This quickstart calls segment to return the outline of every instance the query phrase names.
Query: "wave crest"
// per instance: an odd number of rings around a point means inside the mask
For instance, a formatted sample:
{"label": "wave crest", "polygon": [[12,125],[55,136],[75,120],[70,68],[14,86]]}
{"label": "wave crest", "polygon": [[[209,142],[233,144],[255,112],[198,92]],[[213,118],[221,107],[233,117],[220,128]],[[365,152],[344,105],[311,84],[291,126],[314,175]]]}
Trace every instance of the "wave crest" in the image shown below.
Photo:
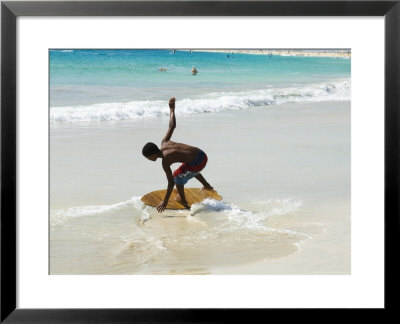
{"label": "wave crest", "polygon": [[[179,100],[179,109],[178,114],[211,113],[215,113],[228,110],[236,110],[268,105],[278,105],[287,103],[308,102],[337,101],[349,101],[351,98],[351,84],[350,80],[339,81],[305,86],[301,87],[283,88],[272,88],[263,90],[225,93],[214,93],[206,95],[204,99],[185,99]],[[53,107],[50,110],[50,123],[67,123],[87,121],[105,121],[150,118],[169,115],[169,109],[165,101],[157,100],[147,100],[145,101],[137,101],[113,103],[104,103],[85,106]]]}

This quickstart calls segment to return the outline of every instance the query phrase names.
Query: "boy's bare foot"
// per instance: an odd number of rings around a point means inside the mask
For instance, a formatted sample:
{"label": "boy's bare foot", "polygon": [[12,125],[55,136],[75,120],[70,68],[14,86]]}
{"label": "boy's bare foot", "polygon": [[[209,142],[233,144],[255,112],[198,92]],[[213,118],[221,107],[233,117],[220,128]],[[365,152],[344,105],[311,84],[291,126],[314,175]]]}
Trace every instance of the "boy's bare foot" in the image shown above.
{"label": "boy's bare foot", "polygon": [[211,186],[205,186],[201,189],[204,190],[212,190],[215,189]]}
{"label": "boy's bare foot", "polygon": [[179,196],[174,199],[174,200],[181,204],[187,208],[189,209],[190,208],[187,202],[188,201],[184,201],[180,198],[182,197],[179,197]]}

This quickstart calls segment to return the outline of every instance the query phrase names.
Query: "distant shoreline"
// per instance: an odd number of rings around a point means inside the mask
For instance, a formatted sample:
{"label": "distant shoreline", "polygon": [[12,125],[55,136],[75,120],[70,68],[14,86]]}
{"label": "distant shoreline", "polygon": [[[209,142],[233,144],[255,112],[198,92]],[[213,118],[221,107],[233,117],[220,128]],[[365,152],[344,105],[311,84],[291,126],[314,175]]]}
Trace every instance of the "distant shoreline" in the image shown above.
{"label": "distant shoreline", "polygon": [[273,49],[269,50],[265,49],[255,50],[257,49],[247,50],[237,50],[233,49],[215,50],[210,49],[210,50],[206,49],[202,50],[197,49],[195,50],[190,50],[193,52],[212,52],[216,53],[237,54],[251,54],[258,55],[281,56],[292,56],[315,57],[326,57],[347,58],[351,58],[351,50],[338,50],[332,51],[333,50],[322,51],[324,50],[318,51],[314,51],[310,50],[308,51],[292,49]]}

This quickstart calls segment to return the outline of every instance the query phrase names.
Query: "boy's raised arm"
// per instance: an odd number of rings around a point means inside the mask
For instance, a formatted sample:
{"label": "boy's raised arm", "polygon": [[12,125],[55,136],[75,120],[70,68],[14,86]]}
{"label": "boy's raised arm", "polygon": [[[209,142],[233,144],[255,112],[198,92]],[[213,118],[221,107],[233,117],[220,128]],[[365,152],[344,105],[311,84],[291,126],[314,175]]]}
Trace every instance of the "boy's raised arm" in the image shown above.
{"label": "boy's raised arm", "polygon": [[165,136],[162,141],[162,142],[169,141],[171,137],[176,126],[175,109],[175,99],[174,97],[169,100],[170,114],[169,128]]}

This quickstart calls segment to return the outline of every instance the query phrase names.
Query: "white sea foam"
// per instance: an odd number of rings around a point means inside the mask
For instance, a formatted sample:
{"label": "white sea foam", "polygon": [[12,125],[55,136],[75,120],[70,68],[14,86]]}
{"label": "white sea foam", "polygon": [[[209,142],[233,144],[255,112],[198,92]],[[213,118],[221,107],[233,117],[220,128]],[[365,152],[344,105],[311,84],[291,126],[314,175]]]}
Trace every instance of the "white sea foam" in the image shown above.
{"label": "white sea foam", "polygon": [[313,240],[312,236],[296,229],[276,228],[268,225],[268,219],[275,216],[282,217],[296,212],[302,205],[302,200],[286,199],[271,199],[255,202],[258,211],[244,210],[235,205],[211,199],[206,199],[200,203],[193,204],[191,208],[191,214],[201,211],[211,211],[222,212],[228,221],[219,228],[218,233],[224,233],[231,232],[243,233],[243,231],[252,231],[259,234],[263,233],[271,240],[281,240],[284,238],[284,242],[290,242],[295,246],[297,251],[301,250],[306,241]]}
{"label": "white sea foam", "polygon": [[141,202],[140,197],[133,197],[126,201],[113,204],[109,205],[93,205],[73,207],[65,209],[58,209],[50,211],[50,221],[51,225],[56,225],[61,224],[71,218],[96,216],[109,214],[126,209],[128,210],[133,208],[139,212],[137,221],[142,223],[149,219],[150,215],[148,207]]}
{"label": "white sea foam", "polygon": [[62,209],[51,211],[51,218],[57,219],[58,218],[70,218],[77,217],[92,216],[106,213],[115,210],[119,209],[122,207],[126,206],[126,202],[121,202],[123,203],[118,203],[111,205],[86,206],[73,207],[66,209]]}
{"label": "white sea foam", "polygon": [[191,216],[203,210],[220,211],[225,213],[233,229],[239,229],[241,228],[259,230],[265,230],[269,231],[272,230],[265,225],[265,221],[272,216],[280,216],[292,213],[301,207],[302,203],[301,201],[288,199],[273,199],[257,202],[258,205],[263,206],[262,211],[256,211],[244,210],[235,205],[226,203],[222,201],[213,200],[208,198],[199,203],[193,204],[191,208]]}
{"label": "white sea foam", "polygon": [[254,201],[254,204],[259,206],[263,208],[263,214],[267,216],[267,217],[272,216],[279,216],[291,213],[299,209],[302,205],[302,201],[300,200],[286,198],[284,199],[276,199],[258,200]]}
{"label": "white sea foam", "polygon": [[[272,240],[284,238],[286,242],[292,243],[299,250],[306,241],[311,240],[311,236],[296,228],[275,228],[267,223],[270,216],[283,216],[296,211],[302,205],[301,201],[289,199],[272,199],[254,202],[259,207],[256,211],[242,209],[236,205],[208,198],[199,203],[193,204],[189,215],[185,216],[188,222],[194,222],[202,225],[208,230],[196,238],[201,239],[209,239],[214,235],[217,239],[222,233],[222,237],[229,237],[235,233],[253,232],[258,235],[262,234],[267,239]],[[163,251],[167,249],[161,239],[149,235],[144,231],[145,227],[139,226],[149,219],[155,208],[144,205],[139,198],[135,196],[128,200],[110,205],[97,205],[74,207],[66,209],[52,210],[50,214],[50,224],[52,232],[57,225],[63,226],[68,221],[81,217],[114,217],[117,213],[132,216],[138,226],[134,235],[123,236],[116,247],[119,254],[134,253],[141,263],[146,263],[159,252],[151,253],[151,257],[143,255],[144,251],[151,250]],[[214,227],[206,220],[193,215],[202,212],[219,212],[224,224]],[[100,240],[105,239],[99,234]],[[180,239],[185,242],[185,236]],[[190,235],[190,242],[194,239]]]}
{"label": "white sea foam", "polygon": [[[205,95],[203,99],[183,99],[179,100],[179,114],[210,113],[215,113],[228,110],[236,110],[275,104],[278,105],[287,103],[308,102],[337,101],[349,101],[351,98],[351,83],[349,79],[345,80],[297,87],[285,88],[270,88],[263,90],[259,90],[239,92],[214,93]],[[92,104],[94,105],[80,106],[52,107],[50,110],[50,123],[68,123],[86,121],[99,121],[120,120],[150,118],[169,115],[169,109],[165,101],[155,100],[149,100],[145,101],[138,101]]]}

